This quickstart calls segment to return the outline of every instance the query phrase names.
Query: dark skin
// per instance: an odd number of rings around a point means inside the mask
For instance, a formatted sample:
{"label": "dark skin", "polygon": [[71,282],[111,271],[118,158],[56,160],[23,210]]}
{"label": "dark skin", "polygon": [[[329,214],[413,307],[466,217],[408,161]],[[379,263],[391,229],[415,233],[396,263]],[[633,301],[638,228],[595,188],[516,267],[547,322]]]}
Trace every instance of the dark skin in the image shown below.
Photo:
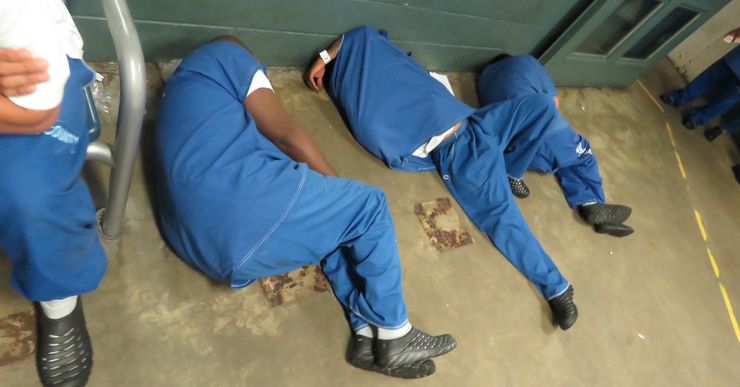
{"label": "dark skin", "polygon": [[23,135],[39,133],[51,127],[56,121],[60,110],[59,106],[48,110],[37,110],[27,109],[16,105],[8,97],[30,94],[36,90],[36,84],[49,80],[47,71],[48,63],[42,59],[34,58],[26,49],[0,49],[0,134],[8,134]]}
{"label": "dark skin", "polygon": [[285,111],[271,90],[263,88],[255,91],[246,98],[244,105],[255,121],[258,130],[277,146],[284,153],[296,161],[306,163],[312,169],[326,176],[338,176],[337,172],[333,169],[307,132],[291,117]]}

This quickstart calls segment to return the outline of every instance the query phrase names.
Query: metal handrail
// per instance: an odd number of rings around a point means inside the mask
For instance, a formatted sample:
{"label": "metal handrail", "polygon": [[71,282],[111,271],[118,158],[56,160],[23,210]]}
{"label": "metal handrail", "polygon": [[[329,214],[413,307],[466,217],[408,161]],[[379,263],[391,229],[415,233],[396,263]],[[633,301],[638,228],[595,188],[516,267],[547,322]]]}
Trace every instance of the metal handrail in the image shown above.
{"label": "metal handrail", "polygon": [[126,204],[131,184],[145,110],[146,92],[146,77],[144,57],[137,31],[125,0],[102,0],[104,12],[113,39],[118,60],[120,76],[120,104],[114,149],[110,158],[110,149],[106,150],[104,146],[92,144],[88,152],[92,159],[105,162],[111,159],[112,165],[108,197],[105,209],[102,214],[101,225],[102,234],[108,238],[118,238],[121,233]]}

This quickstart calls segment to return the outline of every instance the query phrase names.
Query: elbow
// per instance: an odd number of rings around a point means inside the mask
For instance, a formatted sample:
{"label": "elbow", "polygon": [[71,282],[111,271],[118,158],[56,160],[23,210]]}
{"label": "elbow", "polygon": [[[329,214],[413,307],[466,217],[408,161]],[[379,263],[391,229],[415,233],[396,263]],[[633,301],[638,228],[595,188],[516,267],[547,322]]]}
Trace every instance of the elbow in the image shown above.
{"label": "elbow", "polygon": [[13,134],[24,135],[37,134],[45,131],[52,127],[59,117],[60,107],[48,110],[27,110],[23,115],[22,119],[17,122],[10,124],[8,132]]}

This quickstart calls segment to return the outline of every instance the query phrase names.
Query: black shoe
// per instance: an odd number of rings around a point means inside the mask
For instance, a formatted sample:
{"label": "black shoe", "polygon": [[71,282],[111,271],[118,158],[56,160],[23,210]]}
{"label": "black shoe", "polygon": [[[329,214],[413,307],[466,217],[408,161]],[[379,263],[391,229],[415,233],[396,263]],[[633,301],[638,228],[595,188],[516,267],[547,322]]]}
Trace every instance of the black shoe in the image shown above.
{"label": "black shoe", "polygon": [[615,224],[621,224],[631,215],[631,208],[623,205],[599,203],[595,203],[593,204],[580,206],[578,211],[584,221],[590,224],[602,224],[606,223]]}
{"label": "black shoe", "polygon": [[704,131],[704,135],[705,137],[708,141],[712,141],[722,134],[722,129],[719,127],[714,127],[708,129]]}
{"label": "black shoe", "polygon": [[389,340],[384,340],[378,339],[375,343],[375,363],[382,368],[391,368],[414,363],[442,355],[453,350],[457,344],[454,338],[448,334],[437,336],[431,336],[413,327],[406,335],[397,339]]}
{"label": "black shoe", "polygon": [[349,342],[346,359],[353,366],[361,369],[382,374],[393,377],[407,379],[416,379],[432,375],[436,369],[434,362],[430,359],[426,359],[409,365],[404,365],[391,368],[382,368],[374,363],[373,346],[373,339],[359,335],[354,335]]}
{"label": "black shoe", "polygon": [[677,105],[671,96],[670,93],[664,93],[666,94],[661,94],[659,97],[662,102],[668,105],[676,107]]}
{"label": "black shoe", "polygon": [[78,297],[76,306],[72,313],[60,319],[51,319],[46,316],[39,303],[35,303],[37,323],[37,342],[36,361],[38,374],[44,386],[63,387],[80,387],[85,386],[90,375],[93,362],[93,352],[83,313],[81,298]]}
{"label": "black shoe", "polygon": [[735,179],[739,184],[740,182],[740,164],[737,164],[733,166],[732,169]]}
{"label": "black shoe", "polygon": [[602,224],[598,224],[594,225],[594,230],[598,233],[602,233],[611,235],[617,237],[624,237],[630,235],[634,232],[634,229],[624,224],[615,224],[606,223]]}
{"label": "black shoe", "polygon": [[576,322],[578,315],[578,311],[573,299],[574,290],[572,286],[569,286],[567,290],[562,294],[549,300],[548,301],[556,322],[562,330],[567,330]]}
{"label": "black shoe", "polygon": [[530,195],[530,191],[524,182],[520,179],[518,180],[511,177],[507,177],[511,188],[512,193],[517,197],[522,199],[526,198]]}
{"label": "black shoe", "polygon": [[684,127],[690,130],[691,130],[695,129],[697,125],[696,124],[692,117],[688,114],[687,114],[682,117],[682,123]]}

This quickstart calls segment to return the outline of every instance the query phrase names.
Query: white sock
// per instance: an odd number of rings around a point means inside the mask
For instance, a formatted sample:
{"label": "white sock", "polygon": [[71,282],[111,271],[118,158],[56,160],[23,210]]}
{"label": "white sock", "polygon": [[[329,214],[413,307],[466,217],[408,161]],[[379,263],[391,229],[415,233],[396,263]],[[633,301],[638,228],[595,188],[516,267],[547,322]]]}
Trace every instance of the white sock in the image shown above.
{"label": "white sock", "polygon": [[389,340],[396,339],[402,337],[408,333],[412,328],[411,324],[407,321],[404,325],[396,329],[392,329],[378,328],[378,339],[385,340]]}
{"label": "white sock", "polygon": [[60,319],[67,316],[75,309],[77,302],[78,296],[71,296],[66,298],[58,300],[44,301],[40,302],[43,311],[46,316],[51,319]]}
{"label": "white sock", "polygon": [[592,202],[588,202],[580,205],[583,206],[583,207],[595,204],[597,204],[597,202],[595,201],[590,201]]}
{"label": "white sock", "polygon": [[369,325],[363,327],[356,331],[355,332],[356,335],[358,335],[370,338],[374,338],[374,333],[372,329]]}

